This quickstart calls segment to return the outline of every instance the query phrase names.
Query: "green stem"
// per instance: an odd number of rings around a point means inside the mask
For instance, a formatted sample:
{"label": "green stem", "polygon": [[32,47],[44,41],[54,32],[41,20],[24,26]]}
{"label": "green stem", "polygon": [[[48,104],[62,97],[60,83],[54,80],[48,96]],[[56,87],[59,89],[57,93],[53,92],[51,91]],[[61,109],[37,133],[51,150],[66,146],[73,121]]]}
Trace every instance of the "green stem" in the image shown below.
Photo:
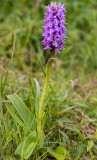
{"label": "green stem", "polygon": [[44,87],[41,97],[39,104],[39,110],[37,120],[37,134],[39,135],[41,131],[41,124],[42,118],[44,114],[43,110],[44,108],[44,102],[47,88],[49,84],[49,82],[51,71],[52,63],[53,59],[54,58],[50,59],[46,67],[46,78]]}

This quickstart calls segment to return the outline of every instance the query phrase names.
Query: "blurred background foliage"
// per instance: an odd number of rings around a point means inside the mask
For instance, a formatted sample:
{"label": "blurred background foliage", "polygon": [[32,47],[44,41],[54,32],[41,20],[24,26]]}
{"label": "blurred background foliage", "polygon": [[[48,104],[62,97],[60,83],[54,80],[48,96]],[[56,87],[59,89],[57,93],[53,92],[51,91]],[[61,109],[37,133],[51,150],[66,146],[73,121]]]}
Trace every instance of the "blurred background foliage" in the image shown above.
{"label": "blurred background foliage", "polygon": [[[42,51],[43,46],[41,42],[43,38],[42,35],[43,28],[42,27],[44,24],[44,12],[46,11],[45,6],[50,4],[50,0],[14,0],[16,1],[10,0],[0,0],[0,13],[1,11],[0,18],[0,55],[2,59],[6,59],[6,58],[10,59],[12,53],[13,41],[14,36],[16,35],[15,53],[14,56],[15,60],[14,62],[14,66],[20,68],[18,69],[22,69],[31,64],[31,54],[32,56],[33,71],[36,71],[38,68],[33,52],[34,50],[41,59],[42,59],[42,63],[46,62],[49,56],[48,51]],[[67,10],[66,17],[67,27],[66,25],[67,31],[68,39],[66,39],[66,49],[61,52],[63,53],[59,56],[62,61],[63,59],[63,67],[68,68],[76,68],[79,66],[81,66],[85,68],[90,70],[94,68],[96,69],[97,67],[97,53],[96,55],[97,47],[97,31],[96,33],[97,27],[97,1],[95,0],[57,0],[57,2],[60,2],[65,4]]]}
{"label": "blurred background foliage", "polygon": [[[42,90],[43,86],[44,78],[43,74],[41,70],[41,66],[45,67],[48,59],[50,55],[48,51],[43,51],[42,49],[43,47],[41,42],[43,39],[42,34],[44,22],[44,12],[46,12],[45,6],[50,4],[51,0],[0,0],[0,77],[0,92],[1,96],[0,103],[0,122],[2,122],[0,125],[1,129],[0,136],[0,149],[0,154],[7,157],[8,160],[8,155],[13,156],[14,151],[16,147],[16,141],[20,144],[16,130],[15,122],[11,118],[6,109],[5,105],[8,101],[6,95],[11,94],[15,92],[22,98],[29,108],[33,106],[34,100],[33,92],[32,91],[35,86],[33,79],[35,76],[39,82]],[[46,118],[47,122],[50,121],[47,125],[48,131],[53,126],[53,122],[58,118],[56,114],[56,107],[66,107],[77,106],[77,108],[68,113],[65,113],[64,118],[68,117],[72,118],[77,121],[78,127],[81,121],[83,121],[83,125],[81,125],[80,129],[86,137],[86,139],[89,139],[89,136],[93,137],[95,133],[95,128],[91,125],[97,126],[97,72],[96,74],[97,66],[97,0],[56,0],[56,2],[60,2],[65,4],[67,12],[66,13],[66,20],[67,24],[66,26],[68,39],[67,37],[66,42],[66,49],[61,51],[61,53],[56,59],[56,63],[53,64],[53,68],[51,78],[51,82],[57,97],[56,99],[50,89],[48,91],[46,96],[49,101],[46,113]],[[52,141],[58,140],[58,134],[60,138],[59,129],[57,125],[52,133],[51,140]],[[71,152],[76,158],[76,148],[74,151],[74,147],[71,147]],[[75,135],[71,136],[71,141],[77,139],[79,139]],[[42,64],[40,66],[37,60],[37,55]],[[86,154],[84,154],[85,158],[82,157],[82,159],[86,159]],[[90,153],[87,153],[88,158]],[[82,106],[82,109],[78,109]],[[87,120],[89,121],[87,126]],[[53,136],[56,134],[56,138]],[[7,67],[11,64],[9,68]],[[63,130],[66,126],[62,128]]]}

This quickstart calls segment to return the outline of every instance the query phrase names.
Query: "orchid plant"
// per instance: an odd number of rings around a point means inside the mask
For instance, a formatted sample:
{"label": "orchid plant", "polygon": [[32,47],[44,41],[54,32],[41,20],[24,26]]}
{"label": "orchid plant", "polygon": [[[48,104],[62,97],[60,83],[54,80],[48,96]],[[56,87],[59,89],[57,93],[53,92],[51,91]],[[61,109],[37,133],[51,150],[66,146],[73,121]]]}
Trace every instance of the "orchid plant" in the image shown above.
{"label": "orchid plant", "polygon": [[[60,50],[65,48],[65,38],[67,38],[66,33],[66,29],[64,25],[66,24],[65,20],[65,16],[64,14],[66,11],[64,7],[64,4],[59,3],[59,4],[51,2],[50,6],[46,6],[47,11],[45,14],[45,25],[43,26],[44,30],[42,35],[44,38],[44,40],[42,42],[45,47],[44,50],[49,49],[51,54],[51,57],[47,64],[46,69],[46,78],[42,94],[41,93],[38,81],[35,78],[36,87],[35,106],[35,114],[31,112],[19,96],[15,93],[12,95],[8,95],[8,97],[11,101],[13,105],[9,107],[8,105],[7,108],[9,112],[14,119],[23,129],[25,133],[25,135],[24,139],[19,145],[15,152],[15,154],[16,154],[20,155],[22,159],[28,159],[34,152],[37,148],[42,146],[43,148],[43,144],[45,140],[45,136],[42,123],[45,112],[44,107],[45,98],[47,89],[48,88],[51,71],[53,59],[58,55],[60,54]],[[47,149],[47,153],[48,151],[51,155],[57,159],[62,160],[64,160],[68,154],[68,151],[61,146],[59,146],[56,151],[57,152],[53,152],[49,149]],[[59,151],[60,149],[60,153],[59,155]]]}

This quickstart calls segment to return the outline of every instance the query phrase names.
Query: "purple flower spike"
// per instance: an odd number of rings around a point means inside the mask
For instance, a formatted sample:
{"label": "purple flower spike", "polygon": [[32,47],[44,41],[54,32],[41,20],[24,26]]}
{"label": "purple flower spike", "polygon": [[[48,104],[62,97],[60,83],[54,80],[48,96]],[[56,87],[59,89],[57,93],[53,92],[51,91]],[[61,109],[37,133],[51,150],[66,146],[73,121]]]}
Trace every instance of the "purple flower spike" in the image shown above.
{"label": "purple flower spike", "polygon": [[63,6],[60,2],[58,5],[55,1],[55,3],[51,2],[50,6],[46,6],[47,11],[48,10],[46,14],[45,12],[45,18],[46,18],[44,22],[45,22],[45,26],[43,26],[44,30],[42,35],[44,38],[44,40],[42,42],[44,46],[47,46],[43,50],[50,49],[52,55],[54,55],[56,49],[57,49],[57,53],[58,55],[60,54],[60,50],[65,48],[65,43],[64,41],[66,37],[67,39],[66,34],[66,29],[64,25],[66,24],[65,20],[65,16],[64,14],[66,11],[64,7],[64,3]]}

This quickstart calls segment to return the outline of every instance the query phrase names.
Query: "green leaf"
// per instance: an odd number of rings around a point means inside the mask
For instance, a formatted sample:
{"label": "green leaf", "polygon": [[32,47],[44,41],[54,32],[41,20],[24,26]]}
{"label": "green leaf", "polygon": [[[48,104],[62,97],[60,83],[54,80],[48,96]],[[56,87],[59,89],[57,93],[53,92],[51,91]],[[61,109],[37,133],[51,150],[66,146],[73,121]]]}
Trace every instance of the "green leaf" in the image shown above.
{"label": "green leaf", "polygon": [[88,140],[87,151],[89,151],[94,145],[94,143],[91,139],[89,142]]}
{"label": "green leaf", "polygon": [[14,111],[15,110],[11,109],[13,108],[6,105],[6,107],[9,112],[14,119],[21,127],[26,128],[25,122],[24,124],[23,122]]}
{"label": "green leaf", "polygon": [[75,121],[67,118],[63,118],[56,121],[61,125],[62,128],[63,126],[63,124],[66,123],[77,123]]}
{"label": "green leaf", "polygon": [[65,109],[61,111],[58,111],[57,114],[59,115],[69,111],[70,110],[76,107],[77,106],[72,106],[74,107],[68,107]]}
{"label": "green leaf", "polygon": [[24,158],[27,159],[30,157],[35,148],[37,144],[37,140],[36,142],[32,142],[27,149],[24,155]]}
{"label": "green leaf", "polygon": [[93,145],[93,147],[97,152],[97,145]]}
{"label": "green leaf", "polygon": [[78,103],[72,101],[71,104],[71,105],[75,105],[71,107],[69,107],[61,111],[58,111],[57,114],[59,115],[69,111],[70,110],[74,108],[76,108],[76,106],[81,107],[88,108],[88,106],[84,104]]}
{"label": "green leaf", "polygon": [[68,92],[67,88],[64,92],[63,99],[64,101],[68,96]]}
{"label": "green leaf", "polygon": [[81,133],[80,132],[77,128],[73,127],[69,127],[66,129],[68,129],[74,132],[80,136],[83,141],[85,141],[84,135]]}
{"label": "green leaf", "polygon": [[34,132],[36,131],[32,132],[29,136],[24,139],[24,141],[22,141],[20,145],[18,147],[15,152],[16,155],[20,155],[22,157],[20,158],[25,158],[26,159],[30,157],[36,146],[38,141],[36,136],[36,132]]}
{"label": "green leaf", "polygon": [[95,137],[94,137],[97,141],[97,130],[96,128]]}
{"label": "green leaf", "polygon": [[69,137],[62,131],[59,132],[63,135],[63,137],[68,144],[69,146],[70,144]]}
{"label": "green leaf", "polygon": [[54,150],[48,149],[47,150],[50,154],[58,160],[63,160],[69,156],[69,152],[64,148],[62,146],[58,146],[57,149]]}
{"label": "green leaf", "polygon": [[78,147],[78,156],[74,159],[77,160],[81,157],[81,156],[84,150],[85,146],[84,144],[80,143],[79,142],[77,149]]}
{"label": "green leaf", "polygon": [[18,113],[23,121],[27,126],[28,122],[29,122],[29,123],[33,120],[31,119],[33,116],[30,111],[20,97],[15,93],[12,95],[8,95],[8,97],[11,101],[15,109]]}
{"label": "green leaf", "polygon": [[77,106],[80,107],[88,108],[90,107],[84,104],[78,103],[72,101],[72,104]]}
{"label": "green leaf", "polygon": [[38,146],[42,146],[45,140],[45,135],[43,130],[41,128],[41,131],[39,137]]}
{"label": "green leaf", "polygon": [[38,82],[34,77],[34,80],[36,84],[36,95],[37,99],[40,99],[41,94],[40,89],[40,87]]}
{"label": "green leaf", "polygon": [[40,87],[38,81],[34,78],[36,85],[36,90],[35,101],[35,105],[36,117],[38,116],[39,105],[39,101],[41,96]]}

